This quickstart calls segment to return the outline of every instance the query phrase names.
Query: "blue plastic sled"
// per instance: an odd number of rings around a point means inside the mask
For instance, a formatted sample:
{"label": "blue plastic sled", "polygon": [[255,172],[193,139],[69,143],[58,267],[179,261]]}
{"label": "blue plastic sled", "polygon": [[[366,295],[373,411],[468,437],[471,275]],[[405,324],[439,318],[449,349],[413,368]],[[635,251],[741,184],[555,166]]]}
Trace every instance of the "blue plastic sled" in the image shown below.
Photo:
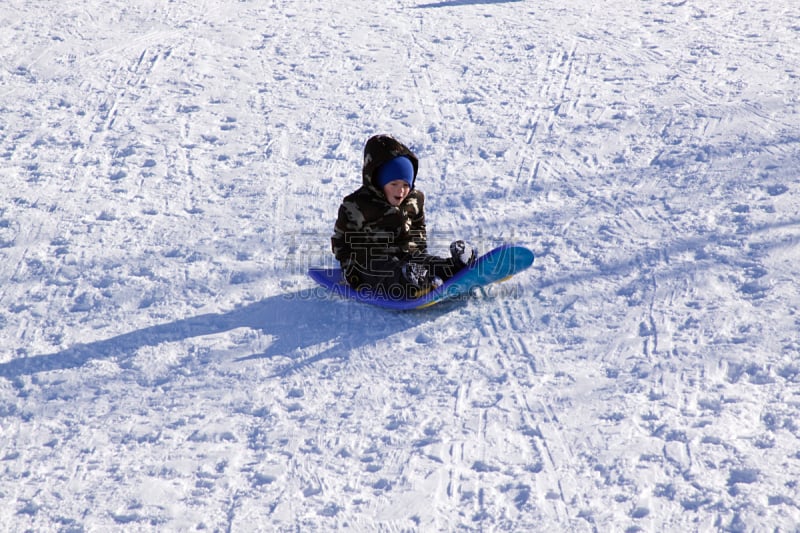
{"label": "blue plastic sled", "polygon": [[506,244],[496,248],[479,258],[474,265],[461,271],[441,286],[415,299],[393,298],[391,294],[380,294],[370,289],[355,290],[345,281],[341,268],[311,268],[308,272],[311,278],[336,295],[369,304],[396,310],[405,310],[420,309],[431,306],[441,301],[458,297],[467,294],[473,289],[506,279],[530,267],[534,261],[534,255],[532,251],[524,247]]}

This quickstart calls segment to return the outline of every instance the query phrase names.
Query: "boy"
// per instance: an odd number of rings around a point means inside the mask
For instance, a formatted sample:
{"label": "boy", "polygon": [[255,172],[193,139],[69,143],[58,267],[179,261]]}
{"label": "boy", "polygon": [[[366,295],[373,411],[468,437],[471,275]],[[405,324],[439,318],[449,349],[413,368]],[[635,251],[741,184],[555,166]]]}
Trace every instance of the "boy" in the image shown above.
{"label": "boy", "polygon": [[332,250],[351,286],[358,289],[369,289],[394,298],[414,298],[439,285],[476,260],[476,251],[463,241],[455,241],[450,245],[451,258],[441,258],[427,253],[427,238],[424,211],[424,194],[414,187],[418,169],[418,158],[409,148],[390,135],[377,135],[370,138],[365,145],[362,172],[362,186],[344,199],[339,209],[332,239]]}

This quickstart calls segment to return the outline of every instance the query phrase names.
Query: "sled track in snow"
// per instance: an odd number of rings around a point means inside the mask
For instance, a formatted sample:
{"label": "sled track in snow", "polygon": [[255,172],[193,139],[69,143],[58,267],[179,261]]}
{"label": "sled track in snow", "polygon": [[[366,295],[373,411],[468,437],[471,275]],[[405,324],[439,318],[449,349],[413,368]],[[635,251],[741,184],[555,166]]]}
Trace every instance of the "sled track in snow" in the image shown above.
{"label": "sled track in snow", "polygon": [[573,463],[570,450],[561,436],[557,418],[550,405],[538,394],[541,390],[537,384],[551,368],[544,355],[534,356],[527,344],[536,345],[537,339],[531,330],[536,321],[535,311],[528,300],[516,300],[509,302],[496,302],[488,316],[482,319],[480,329],[487,343],[482,357],[491,357],[495,372],[503,382],[503,386],[497,409],[508,414],[509,421],[514,425],[509,430],[526,439],[530,450],[526,457],[527,464],[515,466],[523,468],[517,475],[518,483],[527,484],[533,500],[517,506],[520,511],[531,511],[534,507],[552,523],[567,524],[577,514],[574,507],[580,508],[580,501],[565,495],[564,485],[570,485],[568,466]]}
{"label": "sled track in snow", "polygon": [[[0,444],[0,524],[19,530],[340,530],[393,532],[542,530],[611,531],[793,530],[800,523],[798,437],[798,242],[798,95],[800,15],[790,0],[672,2],[397,2],[132,2],[93,0],[80,4],[11,0],[1,3],[0,150],[5,201],[0,207]],[[538,254],[533,269],[499,289],[421,312],[399,315],[312,294],[303,260],[330,259],[328,240],[339,200],[358,185],[362,142],[379,131],[394,133],[420,152],[429,229],[445,250],[450,236],[488,242],[518,238]]]}

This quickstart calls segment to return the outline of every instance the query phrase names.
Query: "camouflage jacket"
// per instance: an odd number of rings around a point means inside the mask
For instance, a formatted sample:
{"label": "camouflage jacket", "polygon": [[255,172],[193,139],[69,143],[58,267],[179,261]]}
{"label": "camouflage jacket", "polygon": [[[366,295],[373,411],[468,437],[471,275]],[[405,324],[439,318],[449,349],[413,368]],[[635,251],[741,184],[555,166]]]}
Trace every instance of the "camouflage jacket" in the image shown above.
{"label": "camouflage jacket", "polygon": [[410,149],[389,135],[378,135],[368,140],[365,146],[362,173],[362,186],[342,201],[331,240],[333,253],[341,265],[350,284],[355,286],[360,283],[359,272],[371,272],[376,261],[384,261],[420,252],[425,253],[427,248],[424,209],[424,195],[412,185],[412,189],[401,205],[396,207],[388,202],[383,192],[374,183],[375,173],[381,165],[397,156],[407,156],[413,163],[415,183],[418,167],[418,159]]}

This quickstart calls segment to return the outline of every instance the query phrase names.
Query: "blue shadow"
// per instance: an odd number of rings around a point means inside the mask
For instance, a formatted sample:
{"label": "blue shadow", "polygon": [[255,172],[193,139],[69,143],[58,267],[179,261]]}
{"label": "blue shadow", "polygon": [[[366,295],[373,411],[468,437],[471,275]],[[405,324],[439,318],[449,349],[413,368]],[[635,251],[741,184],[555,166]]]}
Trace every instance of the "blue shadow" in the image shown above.
{"label": "blue shadow", "polygon": [[347,359],[351,351],[434,319],[454,308],[454,304],[441,306],[425,311],[400,313],[332,298],[322,289],[313,289],[275,296],[228,312],[206,314],[140,329],[104,340],[76,345],[59,352],[19,358],[0,364],[0,377],[11,379],[36,373],[80,367],[89,361],[113,358],[122,363],[133,357],[139,348],[230,331],[239,328],[255,329],[273,337],[274,341],[265,352],[238,359],[239,361],[279,356],[294,357],[304,349],[325,343],[330,346],[313,357],[292,361],[278,370],[275,375],[286,375],[320,360],[332,358]]}

